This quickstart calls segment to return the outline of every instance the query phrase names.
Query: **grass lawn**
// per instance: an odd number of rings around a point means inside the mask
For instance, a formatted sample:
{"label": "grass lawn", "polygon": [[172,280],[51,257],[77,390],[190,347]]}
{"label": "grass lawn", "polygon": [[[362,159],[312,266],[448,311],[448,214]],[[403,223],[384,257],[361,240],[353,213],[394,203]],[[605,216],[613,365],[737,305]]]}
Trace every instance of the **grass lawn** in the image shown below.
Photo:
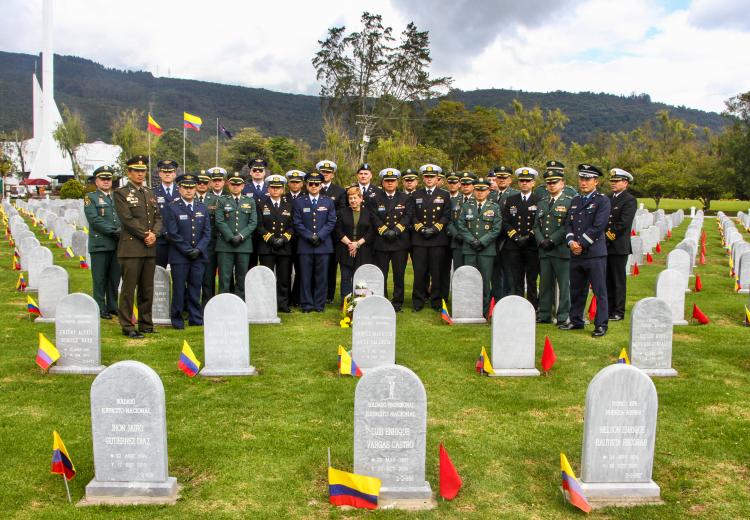
{"label": "grass lawn", "polygon": [[[590,330],[561,332],[551,325],[537,326],[537,359],[541,354],[545,334],[551,338],[559,359],[550,377],[493,379],[478,376],[472,368],[482,345],[489,346],[489,325],[446,326],[433,311],[398,314],[397,362],[414,370],[425,384],[428,400],[427,478],[437,491],[438,444],[444,442],[465,484],[457,499],[427,513],[343,511],[328,505],[325,450],[331,446],[334,467],[352,469],[353,395],[357,380],[336,375],[336,345],[351,345],[351,329],[338,328],[338,309],[331,307],[323,314],[283,314],[283,325],[251,326],[252,362],[260,371],[259,377],[203,379],[186,377],[175,367],[184,338],[203,359],[202,328],[160,329],[160,335],[136,342],[122,337],[116,322],[102,322],[102,360],[106,366],[128,358],[146,363],[161,376],[166,391],[170,473],[184,486],[177,506],[76,508],[68,505],[60,476],[49,474],[53,428],[61,434],[79,473],[70,484],[74,502],[84,497],[84,487],[94,476],[88,391],[94,376],[43,375],[34,363],[39,330],[54,340],[54,325],[31,324],[25,309],[25,295],[13,291],[17,273],[10,270],[11,251],[5,240],[0,240],[0,333],[3,341],[0,387],[0,451],[4,458],[0,473],[0,510],[5,518],[233,518],[353,518],[581,518],[580,514],[560,498],[559,452],[565,451],[579,476],[585,395],[588,383],[599,370],[615,361],[619,350],[628,343],[630,319],[612,324],[605,338],[592,339]],[[750,403],[750,328],[742,327],[744,296],[735,294],[714,219],[707,219],[708,264],[697,268],[704,285],[703,292],[686,294],[686,316],[696,301],[713,322],[705,327],[696,324],[675,328],[673,365],[680,377],[655,379],[659,400],[658,422],[653,480],[660,485],[665,505],[627,509],[611,508],[593,513],[599,518],[750,518]],[[678,243],[688,225],[686,220],[652,265],[641,266],[641,275],[629,279],[628,310],[637,299],[654,295],[656,274],[663,268],[667,252]],[[70,269],[72,291],[91,292],[90,273],[41,237],[53,251],[56,263]]]}
{"label": "grass lawn", "polygon": [[[708,214],[714,214],[719,211],[722,211],[729,215],[735,215],[739,211],[749,212],[750,206],[750,201],[730,200],[719,200],[711,202]],[[659,209],[663,209],[668,212],[672,212],[681,208],[685,210],[688,217],[690,208],[695,205],[696,209],[702,209],[703,205],[700,201],[688,199],[667,199],[665,198],[660,200]],[[645,207],[652,211],[657,209],[654,199],[648,198],[638,198],[638,203],[644,203]]]}

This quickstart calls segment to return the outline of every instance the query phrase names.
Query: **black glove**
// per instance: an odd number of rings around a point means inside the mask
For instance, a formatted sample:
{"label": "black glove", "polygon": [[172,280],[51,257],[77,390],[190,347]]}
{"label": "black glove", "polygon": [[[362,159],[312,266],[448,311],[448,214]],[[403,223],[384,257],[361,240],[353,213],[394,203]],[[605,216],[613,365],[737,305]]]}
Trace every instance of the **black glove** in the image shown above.
{"label": "black glove", "polygon": [[383,237],[387,240],[389,241],[393,241],[397,239],[398,235],[396,231],[392,229],[388,229],[383,233]]}
{"label": "black glove", "polygon": [[482,250],[483,246],[480,240],[475,238],[472,241],[469,245],[473,250],[478,252]]}
{"label": "black glove", "polygon": [[230,239],[230,243],[234,246],[237,246],[243,242],[243,239],[241,235],[235,235]]}
{"label": "black glove", "polygon": [[201,251],[198,249],[193,249],[189,250],[186,255],[187,256],[189,260],[194,260],[198,259],[201,255]]}
{"label": "black glove", "polygon": [[121,232],[119,231],[121,230],[117,229],[110,234],[111,238],[115,240],[115,241],[119,241]]}
{"label": "black glove", "polygon": [[430,226],[425,226],[420,229],[420,234],[426,239],[430,239],[434,237],[437,233],[436,229]]}
{"label": "black glove", "polygon": [[454,237],[454,241],[455,240],[457,244],[463,244],[464,240],[462,236],[459,234]]}
{"label": "black glove", "polygon": [[530,237],[528,236],[530,235],[525,235],[523,236],[519,236],[516,242],[520,247],[523,247],[528,241]]}
{"label": "black glove", "polygon": [[551,250],[554,246],[554,245],[549,239],[545,239],[538,245],[544,250]]}
{"label": "black glove", "polygon": [[321,244],[321,240],[317,234],[315,233],[314,233],[311,238],[310,241],[313,247],[317,247]]}
{"label": "black glove", "polygon": [[271,245],[274,250],[276,250],[281,249],[284,245],[286,240],[282,237],[275,237],[271,239]]}

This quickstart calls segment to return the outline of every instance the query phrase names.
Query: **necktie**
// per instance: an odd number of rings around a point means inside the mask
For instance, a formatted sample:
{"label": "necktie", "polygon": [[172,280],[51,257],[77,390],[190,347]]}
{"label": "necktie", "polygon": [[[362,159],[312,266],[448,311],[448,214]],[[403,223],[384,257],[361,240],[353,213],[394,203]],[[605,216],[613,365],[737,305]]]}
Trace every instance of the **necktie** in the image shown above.
{"label": "necktie", "polygon": [[188,204],[188,209],[191,214],[193,211],[192,204],[190,204],[192,203]]}
{"label": "necktie", "polygon": [[432,196],[432,190],[427,190],[427,194],[428,196]]}
{"label": "necktie", "polygon": [[315,208],[316,208],[317,204],[317,198],[313,198],[311,202],[312,207]]}
{"label": "necktie", "polygon": [[239,203],[240,199],[239,197],[235,197],[235,201],[237,206],[239,207]]}
{"label": "necktie", "polygon": [[172,199],[172,191],[171,189],[167,189],[167,194],[168,198]]}
{"label": "necktie", "polygon": [[278,202],[274,202],[274,206],[276,210],[277,208],[278,210],[279,206]]}
{"label": "necktie", "polygon": [[481,214],[482,209],[482,205],[480,202],[478,205],[478,213]]}
{"label": "necktie", "polygon": [[108,192],[106,195],[106,196],[108,203],[112,204],[111,203],[112,201],[111,196]]}
{"label": "necktie", "polygon": [[393,199],[393,195],[388,195],[389,202],[390,201],[394,200]]}

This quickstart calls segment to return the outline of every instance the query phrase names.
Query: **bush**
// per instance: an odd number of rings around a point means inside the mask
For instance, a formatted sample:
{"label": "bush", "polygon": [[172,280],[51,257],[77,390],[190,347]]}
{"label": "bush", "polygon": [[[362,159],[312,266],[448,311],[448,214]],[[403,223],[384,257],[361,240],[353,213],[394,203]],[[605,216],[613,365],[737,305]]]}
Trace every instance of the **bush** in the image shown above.
{"label": "bush", "polygon": [[60,199],[83,199],[85,194],[86,190],[85,186],[80,182],[74,179],[72,179],[65,182],[60,191]]}

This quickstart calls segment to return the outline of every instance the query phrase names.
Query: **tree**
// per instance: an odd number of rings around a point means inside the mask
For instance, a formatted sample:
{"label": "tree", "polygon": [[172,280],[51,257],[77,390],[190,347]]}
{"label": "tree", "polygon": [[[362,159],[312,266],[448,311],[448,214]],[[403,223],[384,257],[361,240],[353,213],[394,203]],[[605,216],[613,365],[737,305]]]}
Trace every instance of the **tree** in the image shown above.
{"label": "tree", "polygon": [[329,28],[327,38],[319,42],[320,48],[312,60],[317,79],[321,82],[320,94],[324,112],[341,119],[349,128],[357,121],[360,125],[360,135],[374,136],[382,125],[382,121],[401,111],[404,104],[418,102],[437,96],[453,82],[449,77],[431,78],[428,71],[431,60],[429,48],[429,32],[419,31],[414,23],[409,23],[397,43],[393,35],[393,29],[382,24],[382,16],[365,12],[361,16],[362,30],[346,34],[345,26]]}
{"label": "tree", "polygon": [[[171,159],[181,163],[183,155],[183,130],[172,128],[165,131],[158,137],[153,145],[152,156],[152,171],[159,160]],[[185,139],[185,160],[186,164],[180,164],[184,172],[194,172],[198,170],[198,157],[193,147],[193,143],[189,139]]]}
{"label": "tree", "polygon": [[53,132],[53,136],[64,156],[70,158],[72,168],[75,178],[85,182],[85,175],[78,163],[75,156],[75,151],[86,139],[86,135],[80,114],[72,112],[67,106],[63,105],[62,122],[57,126]]}
{"label": "tree", "polygon": [[227,146],[228,151],[227,158],[227,162],[233,171],[240,171],[246,166],[249,161],[257,157],[264,158],[269,162],[269,167],[273,170],[278,171],[279,165],[271,161],[271,149],[267,138],[262,135],[258,129],[250,127],[243,129],[236,133]]}
{"label": "tree", "polygon": [[282,174],[292,169],[296,169],[305,168],[304,163],[306,160],[301,143],[296,142],[290,138],[282,136],[269,138],[268,143],[271,155],[276,163],[279,167],[278,173]]}
{"label": "tree", "polygon": [[511,112],[500,111],[500,121],[504,138],[504,147],[507,152],[505,159],[512,164],[521,165],[542,165],[551,158],[561,156],[564,152],[564,146],[561,139],[560,133],[569,119],[559,109],[543,111],[539,106],[526,110],[520,101],[514,99]]}
{"label": "tree", "polygon": [[60,191],[60,199],[81,199],[85,196],[86,188],[84,184],[79,181],[75,179],[70,179],[64,183]]}
{"label": "tree", "polygon": [[113,121],[111,127],[113,144],[119,145],[122,149],[118,162],[118,167],[121,172],[125,172],[125,162],[130,158],[139,154],[148,155],[148,137],[147,132],[141,129],[144,115],[144,112],[136,109],[131,109],[120,112]]}
{"label": "tree", "polygon": [[719,139],[719,149],[725,166],[730,164],[736,173],[736,196],[744,199],[750,197],[750,91],[730,98],[726,103],[726,109],[724,113],[731,121],[731,125]]}
{"label": "tree", "polygon": [[389,167],[394,167],[402,171],[408,168],[416,169],[421,165],[427,163],[434,163],[440,165],[448,165],[450,161],[449,157],[443,150],[430,146],[418,144],[413,140],[405,139],[398,136],[381,139],[378,141],[377,146],[373,148],[368,159],[374,164],[381,165],[382,168]]}

